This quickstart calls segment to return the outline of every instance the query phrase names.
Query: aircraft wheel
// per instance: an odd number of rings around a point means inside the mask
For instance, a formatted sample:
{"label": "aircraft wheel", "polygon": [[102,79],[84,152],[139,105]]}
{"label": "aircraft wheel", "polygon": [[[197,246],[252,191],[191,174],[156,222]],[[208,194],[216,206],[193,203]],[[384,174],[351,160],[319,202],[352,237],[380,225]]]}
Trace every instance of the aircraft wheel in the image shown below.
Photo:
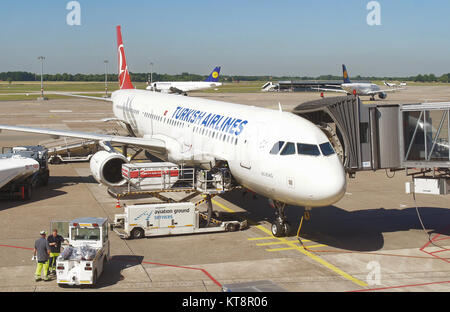
{"label": "aircraft wheel", "polygon": [[290,228],[291,228],[289,223],[288,222],[284,222],[286,223],[283,223],[282,227],[284,232],[284,236],[288,236],[290,232]]}
{"label": "aircraft wheel", "polygon": [[275,223],[272,223],[271,229],[273,236],[277,237],[281,237],[284,236],[284,229],[282,224],[278,222],[273,222]]}

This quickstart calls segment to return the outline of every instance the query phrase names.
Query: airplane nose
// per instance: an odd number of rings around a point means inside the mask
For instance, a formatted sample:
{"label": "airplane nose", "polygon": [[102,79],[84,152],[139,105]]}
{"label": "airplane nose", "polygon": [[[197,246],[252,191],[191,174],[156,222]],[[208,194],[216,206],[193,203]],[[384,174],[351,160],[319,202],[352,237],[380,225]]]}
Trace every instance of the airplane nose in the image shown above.
{"label": "airplane nose", "polygon": [[337,168],[335,167],[328,171],[331,172],[323,177],[322,181],[323,185],[323,195],[320,200],[323,205],[330,205],[335,203],[341,199],[344,195],[346,190],[346,176],[342,166]]}
{"label": "airplane nose", "polygon": [[316,167],[315,180],[309,182],[307,196],[311,206],[316,207],[332,205],[338,201],[344,196],[346,189],[346,177],[344,169],[339,159],[336,156],[336,160],[328,161]]}

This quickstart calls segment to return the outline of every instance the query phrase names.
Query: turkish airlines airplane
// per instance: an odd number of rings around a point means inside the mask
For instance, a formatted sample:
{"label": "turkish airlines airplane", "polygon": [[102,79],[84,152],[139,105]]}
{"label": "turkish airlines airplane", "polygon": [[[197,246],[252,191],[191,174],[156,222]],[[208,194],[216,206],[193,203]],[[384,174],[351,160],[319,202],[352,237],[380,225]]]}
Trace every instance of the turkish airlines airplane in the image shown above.
{"label": "turkish airlines airplane", "polygon": [[375,100],[376,94],[381,99],[387,99],[387,92],[394,92],[402,88],[388,89],[381,89],[378,85],[371,83],[352,83],[349,78],[348,72],[345,65],[343,63],[342,67],[343,71],[343,83],[340,85],[342,89],[318,88],[314,89],[321,91],[334,92],[345,93],[349,95],[353,94],[360,96],[370,96],[371,100]]}
{"label": "turkish airlines airplane", "polygon": [[214,68],[214,69],[209,76],[205,81],[184,81],[162,82],[155,82],[148,86],[145,90],[157,91],[165,93],[173,93],[186,94],[187,91],[201,90],[219,86],[223,85],[219,82],[219,76],[221,67],[219,66]]}
{"label": "turkish airlines airplane", "polygon": [[90,167],[93,175],[99,182],[108,186],[116,186],[124,183],[121,173],[121,166],[129,160],[123,155],[118,153],[111,147],[112,143],[140,147],[165,161],[192,166],[228,168],[236,184],[269,198],[276,210],[276,219],[272,225],[272,233],[276,236],[288,235],[289,227],[284,212],[286,204],[310,208],[330,205],[342,199],[346,189],[346,179],[343,166],[325,134],[311,122],[292,113],[238,104],[134,89],[126,64],[120,26],[117,27],[120,90],[114,91],[110,99],[81,96],[85,98],[112,101],[112,109],[117,121],[125,125],[131,136],[119,136],[61,130],[56,130],[6,125],[0,125],[0,129],[45,134],[57,137],[61,136],[83,138],[97,141],[106,149],[96,153],[91,159]]}

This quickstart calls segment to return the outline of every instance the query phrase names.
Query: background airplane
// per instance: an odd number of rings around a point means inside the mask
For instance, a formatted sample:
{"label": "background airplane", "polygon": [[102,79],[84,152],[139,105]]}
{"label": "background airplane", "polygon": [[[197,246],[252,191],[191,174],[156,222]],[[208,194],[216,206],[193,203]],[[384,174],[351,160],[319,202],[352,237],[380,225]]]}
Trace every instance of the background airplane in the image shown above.
{"label": "background airplane", "polygon": [[117,26],[118,55],[119,63],[119,90],[113,92],[111,98],[97,98],[112,103],[112,109],[117,121],[125,126],[131,136],[119,136],[63,130],[58,130],[6,125],[0,125],[0,129],[51,135],[55,137],[61,136],[83,138],[97,141],[105,150],[99,151],[91,158],[90,165],[92,175],[100,182],[108,186],[117,186],[125,183],[121,173],[122,164],[128,162],[127,158],[113,149],[111,143],[140,147],[161,159],[181,165],[187,165],[222,170],[229,170],[235,185],[239,185],[254,192],[271,199],[276,212],[276,218],[272,225],[272,233],[276,236],[286,236],[289,232],[289,226],[284,211],[286,205],[303,206],[308,208],[327,206],[339,201],[344,195],[346,188],[346,178],[343,166],[327,137],[320,129],[308,120],[289,112],[275,111],[271,109],[191,97],[180,97],[176,95],[134,89],[127,67],[120,28]]}
{"label": "background airplane", "polygon": [[397,85],[396,83],[391,83],[384,81],[384,84],[389,87],[403,87],[407,85],[406,82],[401,82],[401,83]]}
{"label": "background airplane", "polygon": [[220,86],[223,84],[219,82],[219,76],[221,67],[217,65],[211,73],[208,78],[203,81],[189,81],[155,82],[153,83],[146,88],[147,90],[163,92],[164,93],[174,93],[185,94],[189,91],[200,90]]}
{"label": "background airplane", "polygon": [[323,88],[314,88],[315,90],[331,92],[336,92],[350,94],[348,95],[354,94],[360,96],[370,96],[371,100],[375,100],[375,96],[377,96],[381,99],[387,99],[387,92],[394,92],[401,89],[400,88],[390,89],[381,89],[378,85],[371,83],[352,83],[349,78],[348,72],[346,68],[345,64],[342,65],[343,73],[343,83],[340,85],[341,89]]}

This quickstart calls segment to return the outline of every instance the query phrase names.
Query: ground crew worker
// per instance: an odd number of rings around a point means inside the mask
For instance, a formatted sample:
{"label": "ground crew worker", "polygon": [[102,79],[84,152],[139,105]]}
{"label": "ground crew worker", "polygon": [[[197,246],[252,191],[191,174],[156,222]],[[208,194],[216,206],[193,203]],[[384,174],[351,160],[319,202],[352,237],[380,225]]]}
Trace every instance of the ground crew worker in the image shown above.
{"label": "ground crew worker", "polygon": [[40,232],[41,238],[35,241],[34,254],[35,258],[37,255],[37,267],[35,273],[35,280],[37,281],[41,280],[41,273],[43,269],[44,271],[44,281],[48,281],[49,280],[48,275],[48,267],[49,263],[48,261],[50,253],[50,247],[46,239],[46,234],[45,230]]}
{"label": "ground crew worker", "polygon": [[47,239],[48,243],[50,247],[49,271],[50,274],[56,274],[56,260],[60,253],[61,248],[61,244],[64,242],[64,238],[62,236],[58,235],[58,233],[57,229],[53,229],[52,234]]}

